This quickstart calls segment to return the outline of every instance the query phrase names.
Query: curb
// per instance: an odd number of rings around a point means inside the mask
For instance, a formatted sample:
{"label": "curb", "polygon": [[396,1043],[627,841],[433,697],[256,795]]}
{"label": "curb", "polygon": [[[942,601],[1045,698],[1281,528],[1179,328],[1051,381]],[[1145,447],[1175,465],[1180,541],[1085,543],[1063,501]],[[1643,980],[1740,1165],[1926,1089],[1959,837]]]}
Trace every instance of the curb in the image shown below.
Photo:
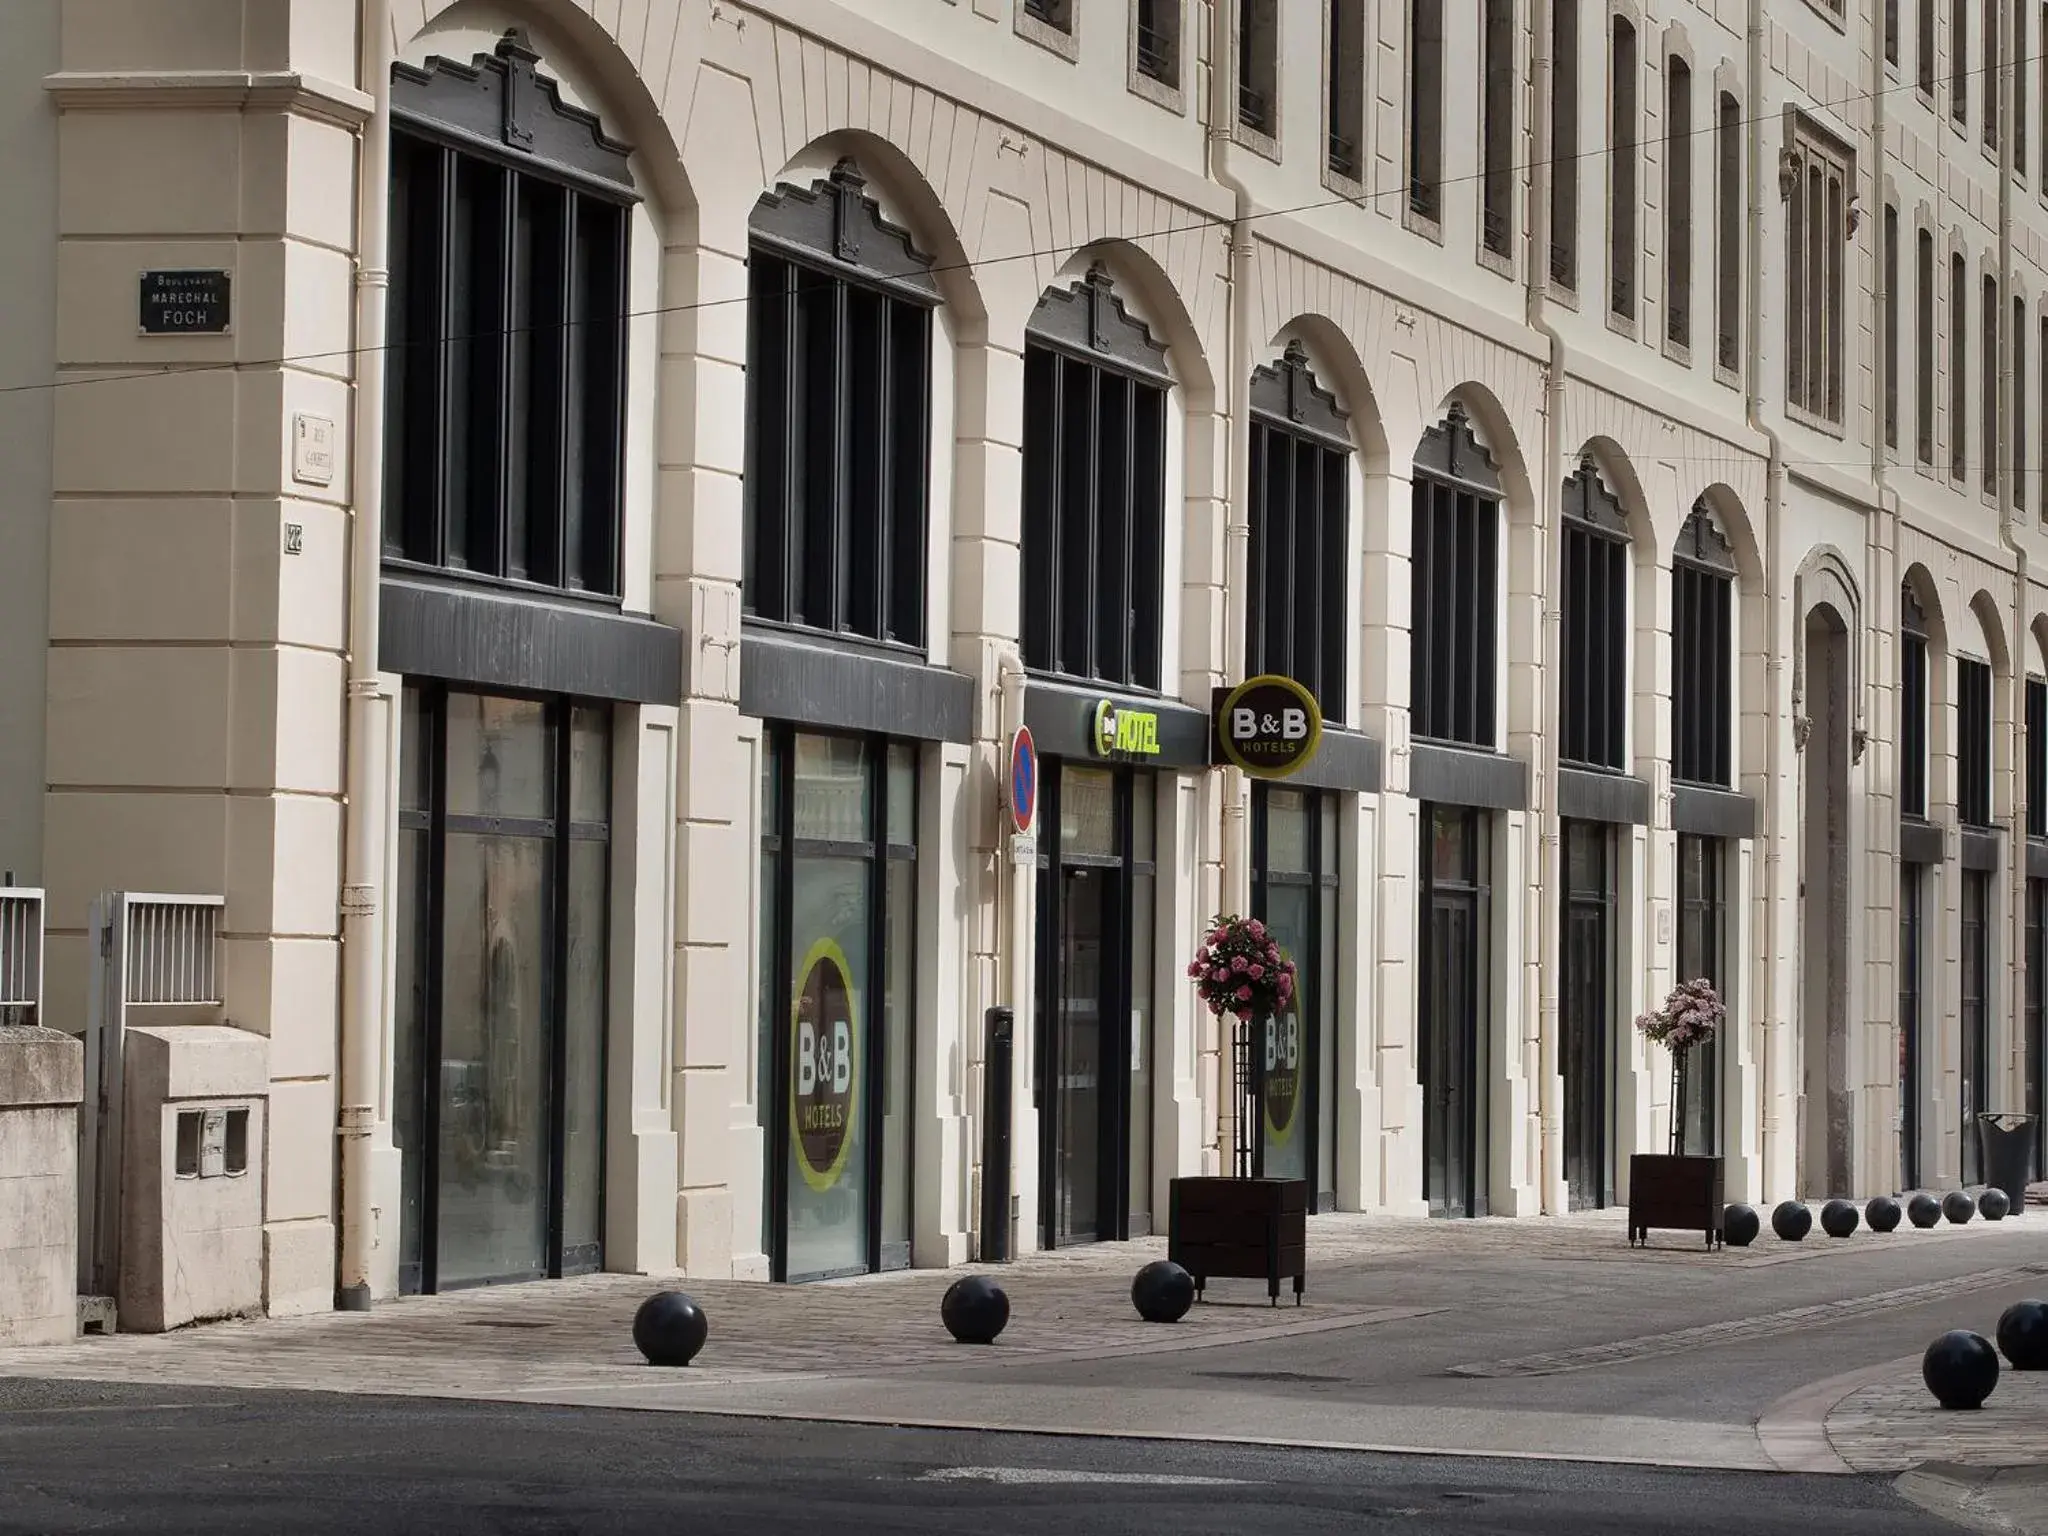
{"label": "curb", "polygon": [[1813,1382],[1782,1397],[1768,1407],[1756,1423],[1756,1434],[1765,1455],[1782,1471],[1847,1475],[1856,1471],[1836,1450],[1826,1433],[1825,1420],[1842,1401],[1865,1387],[1879,1384],[1916,1369],[1921,1357],[1912,1355]]}
{"label": "curb", "polygon": [[1929,1462],[1900,1475],[1892,1485],[1902,1498],[1927,1512],[1988,1536],[2048,1536],[2048,1465],[1989,1468]]}

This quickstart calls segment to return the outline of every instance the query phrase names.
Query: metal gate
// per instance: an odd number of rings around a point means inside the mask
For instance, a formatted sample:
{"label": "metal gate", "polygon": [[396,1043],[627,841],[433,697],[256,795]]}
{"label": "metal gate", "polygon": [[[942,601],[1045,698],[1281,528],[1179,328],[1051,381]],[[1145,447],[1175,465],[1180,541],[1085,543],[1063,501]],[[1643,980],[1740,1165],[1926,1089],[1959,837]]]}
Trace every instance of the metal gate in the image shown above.
{"label": "metal gate", "polygon": [[41,889],[0,886],[0,1025],[41,1024],[44,933],[44,893]]}
{"label": "metal gate", "polygon": [[89,920],[91,970],[85,1048],[86,1099],[80,1119],[79,1172],[79,1291],[85,1297],[112,1297],[117,1293],[120,1261],[125,1036],[131,1009],[220,1008],[220,933],[224,899],[218,896],[113,892],[94,899]]}

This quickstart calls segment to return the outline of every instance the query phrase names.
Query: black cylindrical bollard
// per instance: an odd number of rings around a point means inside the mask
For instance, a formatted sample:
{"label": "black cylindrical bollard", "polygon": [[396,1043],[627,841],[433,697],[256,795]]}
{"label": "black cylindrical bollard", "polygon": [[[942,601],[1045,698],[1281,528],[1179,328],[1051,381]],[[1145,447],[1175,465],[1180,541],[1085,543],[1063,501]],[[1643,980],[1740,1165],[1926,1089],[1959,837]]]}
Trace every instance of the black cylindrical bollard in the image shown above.
{"label": "black cylindrical bollard", "polygon": [[1187,1271],[1176,1263],[1160,1259],[1143,1266],[1134,1279],[1131,1295],[1134,1307],[1147,1322],[1172,1323],[1179,1321],[1190,1309],[1195,1297],[1194,1281]]}
{"label": "black cylindrical bollard", "polygon": [[693,1298],[681,1291],[665,1290],[648,1297],[636,1311],[632,1327],[633,1342],[651,1366],[686,1367],[702,1349],[708,1337],[708,1319]]}
{"label": "black cylindrical bollard", "polygon": [[1003,1262],[1011,1258],[1011,1132],[1014,1085],[1014,1011],[1000,1005],[987,1008],[984,1022],[980,1258],[985,1262]]}
{"label": "black cylindrical bollard", "polygon": [[957,1342],[974,1344],[992,1344],[1007,1324],[1011,1310],[1006,1294],[1000,1286],[986,1276],[970,1275],[955,1281],[943,1295],[941,1309],[942,1322]]}
{"label": "black cylindrical bollard", "polygon": [[2048,1371],[2048,1302],[2030,1299],[2018,1302],[2007,1308],[2000,1318],[1997,1330],[1997,1345],[2015,1371]]}
{"label": "black cylindrical bollard", "polygon": [[1746,1247],[1752,1244],[1761,1232],[1761,1222],[1758,1213],[1750,1206],[1738,1203],[1727,1206],[1724,1212],[1724,1241],[1731,1246]]}
{"label": "black cylindrical bollard", "polygon": [[1979,1408],[1995,1388],[1999,1374],[1998,1353],[1985,1338],[1967,1330],[1953,1330],[1932,1341],[1923,1357],[1923,1382],[1945,1410],[1970,1410]]}
{"label": "black cylindrical bollard", "polygon": [[1773,1231],[1782,1241],[1795,1242],[1803,1240],[1813,1226],[1812,1212],[1803,1203],[1796,1201],[1786,1201],[1778,1205],[1773,1211],[1771,1221]]}
{"label": "black cylindrical bollard", "polygon": [[1916,1229],[1930,1229],[1938,1224],[1942,1216],[1942,1203],[1929,1193],[1919,1193],[1911,1197],[1907,1207],[1907,1217]]}
{"label": "black cylindrical bollard", "polygon": [[1860,1216],[1856,1207],[1846,1199],[1831,1199],[1823,1207],[1820,1220],[1822,1228],[1831,1238],[1844,1239],[1854,1234],[1860,1223]]}
{"label": "black cylindrical bollard", "polygon": [[1890,1233],[1900,1225],[1903,1213],[1897,1201],[1889,1196],[1877,1196],[1869,1201],[1864,1212],[1864,1221],[1874,1233]]}

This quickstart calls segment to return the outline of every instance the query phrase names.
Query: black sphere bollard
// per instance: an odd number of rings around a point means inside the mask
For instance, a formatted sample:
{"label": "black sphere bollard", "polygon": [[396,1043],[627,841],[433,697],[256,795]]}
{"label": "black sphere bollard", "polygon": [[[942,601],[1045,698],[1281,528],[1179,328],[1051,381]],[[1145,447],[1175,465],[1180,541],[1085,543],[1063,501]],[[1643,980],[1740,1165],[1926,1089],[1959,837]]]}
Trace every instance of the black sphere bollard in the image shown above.
{"label": "black sphere bollard", "polygon": [[642,1303],[635,1313],[631,1337],[649,1365],[685,1368],[702,1349],[708,1337],[708,1319],[693,1298],[678,1290],[656,1292]]}
{"label": "black sphere bollard", "polygon": [[1144,1265],[1134,1278],[1131,1294],[1133,1305],[1144,1320],[1155,1323],[1175,1323],[1185,1316],[1195,1301],[1195,1287],[1193,1279],[1185,1269],[1171,1261],[1161,1260]]}
{"label": "black sphere bollard", "polygon": [[1856,1207],[1845,1199],[1832,1199],[1825,1204],[1820,1219],[1823,1230],[1831,1237],[1838,1239],[1846,1239],[1855,1233],[1860,1223],[1860,1215]]}
{"label": "black sphere bollard", "polygon": [[1926,1192],[1912,1196],[1907,1207],[1907,1217],[1916,1229],[1931,1229],[1939,1223],[1942,1215],[1942,1204],[1934,1197]]}
{"label": "black sphere bollard", "polygon": [[2003,1220],[2010,1212],[2010,1199],[2002,1189],[1992,1187],[1984,1190],[1977,1198],[1977,1212],[1987,1221],[1995,1222]]}
{"label": "black sphere bollard", "polygon": [[1967,1192],[1958,1190],[1950,1193],[1944,1197],[1941,1203],[1942,1214],[1950,1224],[1962,1225],[1968,1223],[1976,1211],[1976,1202]]}
{"label": "black sphere bollard", "polygon": [[1803,1203],[1796,1201],[1787,1201],[1778,1205],[1772,1213],[1771,1224],[1774,1232],[1782,1241],[1797,1242],[1803,1240],[1811,1230],[1813,1223],[1812,1213]]}
{"label": "black sphere bollard", "polygon": [[1010,1306],[1005,1292],[993,1280],[975,1274],[955,1281],[942,1298],[941,1315],[943,1323],[957,1342],[974,1344],[992,1344],[1006,1326],[1010,1315]]}
{"label": "black sphere bollard", "polygon": [[1889,1196],[1878,1196],[1869,1201],[1864,1212],[1865,1222],[1874,1233],[1883,1234],[1893,1232],[1900,1224],[1903,1213],[1897,1201]]}
{"label": "black sphere bollard", "polygon": [[2022,1300],[2007,1308],[2000,1318],[1997,1329],[1998,1346],[2013,1370],[2026,1372],[2037,1371],[2048,1372],[2048,1302],[2037,1300]]}
{"label": "black sphere bollard", "polygon": [[1999,1358],[1989,1341],[1972,1331],[1953,1330],[1932,1341],[1923,1357],[1923,1382],[1945,1410],[1972,1410],[1980,1407],[1996,1387],[1999,1375]]}
{"label": "black sphere bollard", "polygon": [[1727,1245],[1738,1247],[1749,1247],[1760,1234],[1761,1222],[1758,1213],[1751,1207],[1745,1204],[1731,1204],[1724,1210],[1724,1240]]}

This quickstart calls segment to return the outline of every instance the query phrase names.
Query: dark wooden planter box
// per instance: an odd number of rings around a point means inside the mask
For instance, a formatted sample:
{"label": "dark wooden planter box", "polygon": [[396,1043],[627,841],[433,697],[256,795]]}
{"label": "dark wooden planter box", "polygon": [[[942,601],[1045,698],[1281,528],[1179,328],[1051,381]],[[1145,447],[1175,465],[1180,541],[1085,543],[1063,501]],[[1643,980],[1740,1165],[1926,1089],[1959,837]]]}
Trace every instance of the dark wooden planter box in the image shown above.
{"label": "dark wooden planter box", "polygon": [[1708,1248],[1723,1246],[1725,1217],[1724,1166],[1722,1157],[1657,1154],[1631,1154],[1630,1162],[1629,1237],[1632,1246],[1645,1242],[1652,1228],[1702,1231]]}
{"label": "dark wooden planter box", "polygon": [[1291,1278],[1296,1304],[1300,1305],[1305,1283],[1307,1191],[1306,1180],[1217,1177],[1182,1177],[1170,1181],[1168,1258],[1193,1276],[1199,1298],[1211,1278],[1265,1278],[1271,1302],[1276,1305],[1282,1279]]}

